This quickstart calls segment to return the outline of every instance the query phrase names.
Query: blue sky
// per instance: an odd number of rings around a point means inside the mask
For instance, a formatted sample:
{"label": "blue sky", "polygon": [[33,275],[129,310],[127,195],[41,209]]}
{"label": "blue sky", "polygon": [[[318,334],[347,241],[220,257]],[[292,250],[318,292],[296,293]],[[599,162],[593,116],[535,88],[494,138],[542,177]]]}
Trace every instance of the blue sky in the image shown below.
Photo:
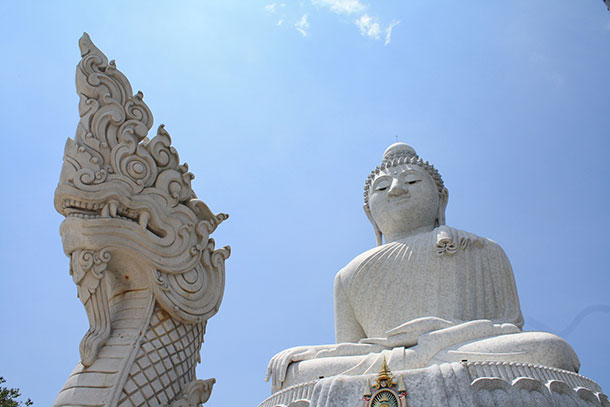
{"label": "blue sky", "polygon": [[[84,30],[129,78],[135,91],[141,88],[158,124],[164,122],[182,159],[196,176],[193,187],[214,211],[232,214],[216,233],[217,245],[231,244],[233,252],[227,263],[226,293],[220,311],[209,323],[197,376],[218,378],[209,405],[256,405],[270,393],[263,380],[268,359],[280,350],[297,345],[333,342],[333,277],[349,260],[374,245],[373,231],[362,210],[362,187],[369,172],[379,163],[383,150],[397,139],[408,143],[439,169],[450,192],[447,224],[494,239],[504,248],[512,262],[527,330],[546,330],[563,335],[581,357],[582,372],[610,391],[610,339],[608,237],[610,226],[610,14],[601,0],[513,0],[509,2],[392,0],[374,2],[365,0],[120,2],[37,2],[0,0],[0,112],[3,155],[0,165],[1,212],[0,291],[0,374],[40,406],[50,405],[78,359],[78,344],[89,324],[76,294],[58,232],[62,217],[53,209],[53,194],[59,175],[65,138],[74,136],[78,115],[73,73],[80,58],[77,42]],[[584,311],[576,329],[564,330]]]}

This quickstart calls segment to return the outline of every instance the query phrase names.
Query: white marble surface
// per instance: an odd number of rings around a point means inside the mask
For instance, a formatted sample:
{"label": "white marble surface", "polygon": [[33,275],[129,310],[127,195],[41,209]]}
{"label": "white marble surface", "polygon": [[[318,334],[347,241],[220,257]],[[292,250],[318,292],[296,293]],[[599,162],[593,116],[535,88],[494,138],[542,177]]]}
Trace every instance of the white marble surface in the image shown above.
{"label": "white marble surface", "polygon": [[54,406],[151,406],[196,407],[209,398],[215,380],[196,380],[195,374],[207,321],[218,311],[224,291],[224,262],[231,252],[228,247],[215,250],[211,234],[228,215],[214,215],[204,203],[196,198],[190,183],[193,177],[186,164],[181,164],[167,132],[162,125],[150,140],[146,137],[153,123],[152,114],[142,99],[141,91],[134,95],[128,80],[84,34],[79,42],[82,58],[77,67],[76,84],[80,100],[79,111],[81,118],[74,139],[67,139],[59,184],[55,193],[55,207],[65,218],[60,229],[64,251],[71,259],[70,271],[91,325],[80,344],[80,360],[55,400]]}
{"label": "white marble surface", "polygon": [[[608,398],[593,381],[575,373],[538,365],[502,362],[469,362],[437,364],[426,368],[392,372],[397,382],[403,384],[407,392],[407,406],[412,407],[477,407],[524,406],[559,407],[572,406],[576,407],[609,406]],[[292,387],[277,393],[260,404],[260,407],[290,407],[294,406],[317,407],[339,407],[363,405],[363,394],[368,393],[370,383],[374,382],[375,374],[348,376],[340,375]]]}
{"label": "white marble surface", "polygon": [[511,265],[501,246],[491,240],[445,225],[445,209],[448,202],[448,192],[439,173],[432,165],[418,157],[413,148],[403,143],[395,143],[384,152],[382,164],[374,170],[366,181],[364,210],[372,224],[378,245],[354,259],[338,273],[335,279],[335,326],[336,344],[291,348],[277,354],[269,363],[268,374],[272,379],[272,393],[296,384],[339,375],[356,376],[370,374],[378,370],[385,356],[392,370],[416,369],[464,360],[531,363],[577,372],[580,364],[576,355],[567,342],[553,334],[538,332],[522,332],[523,321]]}

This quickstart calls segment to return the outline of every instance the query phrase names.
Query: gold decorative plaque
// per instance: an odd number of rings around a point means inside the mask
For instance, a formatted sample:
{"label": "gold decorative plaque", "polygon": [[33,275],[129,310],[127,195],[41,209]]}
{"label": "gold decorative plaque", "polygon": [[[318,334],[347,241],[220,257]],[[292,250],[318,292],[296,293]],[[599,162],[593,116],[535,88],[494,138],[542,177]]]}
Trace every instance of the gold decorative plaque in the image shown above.
{"label": "gold decorative plaque", "polygon": [[407,392],[401,377],[399,386],[392,373],[388,368],[386,360],[384,356],[383,364],[372,387],[369,380],[369,391],[363,395],[363,407],[407,407]]}

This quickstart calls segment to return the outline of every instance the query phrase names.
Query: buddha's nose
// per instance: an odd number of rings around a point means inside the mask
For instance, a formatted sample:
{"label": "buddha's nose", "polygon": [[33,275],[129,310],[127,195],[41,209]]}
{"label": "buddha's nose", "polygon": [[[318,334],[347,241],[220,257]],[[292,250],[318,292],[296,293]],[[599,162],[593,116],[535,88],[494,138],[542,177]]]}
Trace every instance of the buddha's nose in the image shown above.
{"label": "buddha's nose", "polygon": [[389,197],[390,196],[398,196],[409,192],[405,185],[400,182],[396,179],[395,178],[392,182],[392,183],[388,192]]}

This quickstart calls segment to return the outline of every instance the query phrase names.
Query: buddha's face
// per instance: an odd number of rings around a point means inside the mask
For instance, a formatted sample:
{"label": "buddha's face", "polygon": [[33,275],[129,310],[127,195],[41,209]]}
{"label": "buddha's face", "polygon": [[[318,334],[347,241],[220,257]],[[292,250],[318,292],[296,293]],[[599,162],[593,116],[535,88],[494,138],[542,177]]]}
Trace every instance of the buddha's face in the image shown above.
{"label": "buddha's face", "polygon": [[394,238],[404,236],[417,229],[424,227],[434,227],[439,213],[439,192],[433,179],[425,170],[416,165],[405,164],[388,168],[380,172],[372,181],[369,191],[369,206],[372,218],[386,238]]}

